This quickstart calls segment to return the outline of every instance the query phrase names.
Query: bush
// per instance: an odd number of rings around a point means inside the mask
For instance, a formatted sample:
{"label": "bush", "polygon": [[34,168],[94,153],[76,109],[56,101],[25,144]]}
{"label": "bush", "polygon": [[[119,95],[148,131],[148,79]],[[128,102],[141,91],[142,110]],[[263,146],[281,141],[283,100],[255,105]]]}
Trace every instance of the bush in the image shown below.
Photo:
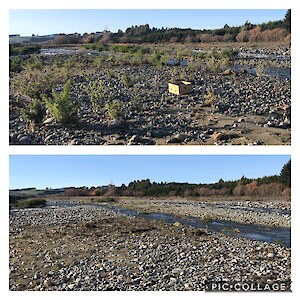
{"label": "bush", "polygon": [[94,111],[98,111],[102,106],[104,102],[105,95],[108,93],[108,89],[104,84],[102,81],[98,81],[94,80],[96,81],[92,81],[88,84],[87,91],[88,96],[89,94],[91,104]]}
{"label": "bush", "polygon": [[24,55],[35,54],[33,53],[39,54],[40,52],[40,46],[35,46],[31,45],[33,46],[11,46],[10,49],[10,55]]}
{"label": "bush", "polygon": [[156,66],[160,66],[162,63],[162,55],[159,51],[155,50],[153,54],[150,56],[150,60],[152,64]]}
{"label": "bush", "polygon": [[220,72],[223,71],[228,68],[229,59],[228,57],[224,57],[220,59],[215,56],[211,54],[210,58],[209,56],[206,62],[208,69],[212,74],[215,74]]}
{"label": "bush", "polygon": [[41,70],[43,66],[43,62],[42,62],[41,58],[35,55],[31,56],[27,61],[26,59],[26,69],[31,70],[32,70],[36,69]]}
{"label": "bush", "polygon": [[23,208],[21,209],[28,208],[33,208],[42,207],[46,206],[46,200],[44,199],[25,199],[27,200],[22,200],[18,201],[12,205],[16,208]]}
{"label": "bush", "polygon": [[26,118],[35,124],[40,124],[42,121],[46,113],[46,110],[43,104],[40,100],[36,99],[34,99],[30,106],[28,110],[23,109],[23,114],[25,117]]}
{"label": "bush", "polygon": [[68,197],[74,197],[85,196],[89,196],[90,194],[88,189],[84,188],[70,188],[66,189],[63,193],[63,196]]}
{"label": "bush", "polygon": [[201,220],[205,223],[208,224],[212,222],[213,221],[213,217],[211,215],[207,215]]}
{"label": "bush", "polygon": [[115,199],[113,198],[109,198],[111,197],[107,198],[95,199],[94,202],[99,203],[111,202],[115,202]]}
{"label": "bush", "polygon": [[18,74],[15,74],[10,80],[10,89],[14,94],[18,94],[23,96],[27,96],[33,99],[35,98],[40,99],[44,96],[49,97],[52,95],[52,88],[67,81],[68,76],[67,72],[63,72],[57,68],[52,68],[50,69],[44,69],[40,70],[36,69],[32,70],[26,70]]}
{"label": "bush", "polygon": [[71,81],[69,80],[65,85],[63,91],[60,93],[53,93],[53,100],[45,99],[47,105],[50,109],[54,118],[59,122],[63,124],[75,123],[76,122],[78,118],[77,109],[76,105],[72,102],[70,90],[71,90]]}
{"label": "bush", "polygon": [[122,107],[123,107],[122,103],[118,100],[114,100],[110,102],[108,102],[105,104],[105,108],[107,109],[109,116],[112,119],[116,119],[122,116]]}
{"label": "bush", "polygon": [[211,106],[211,113],[213,114],[215,109],[216,101],[217,99],[214,93],[214,91],[209,90],[208,89],[207,94],[204,95],[204,97],[206,100],[206,104]]}
{"label": "bush", "polygon": [[283,167],[280,174],[280,178],[282,183],[290,187],[291,185],[291,160],[289,160]]}
{"label": "bush", "polygon": [[225,49],[221,51],[220,56],[223,58],[227,58],[232,61],[236,59],[238,56],[238,51],[236,51],[232,49]]}
{"label": "bush", "polygon": [[11,59],[10,58],[9,65],[9,72],[14,72],[18,73],[22,71],[24,68],[23,69],[24,64],[24,60],[19,56],[17,56],[15,57]]}
{"label": "bush", "polygon": [[128,74],[125,74],[122,78],[122,83],[127,87],[131,87],[133,86],[133,82],[131,78]]}

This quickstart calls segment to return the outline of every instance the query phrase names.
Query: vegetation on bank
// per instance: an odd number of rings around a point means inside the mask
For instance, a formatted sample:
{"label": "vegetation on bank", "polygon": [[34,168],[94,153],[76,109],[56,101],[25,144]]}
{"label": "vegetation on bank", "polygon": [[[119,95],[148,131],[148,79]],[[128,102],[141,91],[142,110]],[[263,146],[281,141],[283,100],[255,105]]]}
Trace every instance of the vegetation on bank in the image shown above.
{"label": "vegetation on bank", "polygon": [[269,22],[261,24],[252,24],[247,21],[242,26],[228,26],[226,23],[223,28],[207,30],[198,30],[187,28],[150,28],[149,24],[128,27],[125,31],[119,30],[114,33],[107,31],[81,35],[79,34],[61,34],[55,37],[53,41],[54,44],[99,44],[118,43],[122,44],[133,43],[137,44],[146,43],[179,43],[222,42],[232,42],[236,41],[251,42],[255,42],[259,41],[266,42],[282,41],[289,37],[290,39],[291,25],[291,10],[288,10],[283,20]]}
{"label": "vegetation on bank", "polygon": [[23,208],[21,209],[28,208],[35,208],[42,207],[46,206],[46,201],[45,199],[41,199],[34,198],[30,199],[22,199],[12,204],[16,208]]}
{"label": "vegetation on bank", "polygon": [[216,196],[256,196],[261,197],[268,196],[290,196],[291,170],[291,161],[283,166],[280,175],[268,176],[254,179],[250,179],[243,176],[238,180],[232,181],[225,181],[221,178],[217,183],[207,184],[172,183],[162,182],[160,183],[152,182],[148,179],[144,180],[139,180],[131,182],[127,185],[124,184],[119,187],[111,185],[107,186],[86,188],[87,187],[73,188],[66,189],[63,195],[72,197],[81,196],[181,196],[185,197],[190,196],[203,196],[207,197]]}

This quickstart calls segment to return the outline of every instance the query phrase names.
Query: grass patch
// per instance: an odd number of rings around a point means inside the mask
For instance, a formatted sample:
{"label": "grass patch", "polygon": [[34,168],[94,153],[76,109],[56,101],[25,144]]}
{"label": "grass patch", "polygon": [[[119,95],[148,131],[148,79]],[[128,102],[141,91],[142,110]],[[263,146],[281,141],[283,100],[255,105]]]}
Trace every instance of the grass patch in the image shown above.
{"label": "grass patch", "polygon": [[205,216],[202,220],[204,223],[208,223],[207,224],[212,222],[213,221],[213,217],[209,215]]}
{"label": "grass patch", "polygon": [[111,197],[108,198],[94,199],[91,200],[97,203],[111,202],[115,202],[116,200],[113,198],[109,198]]}
{"label": "grass patch", "polygon": [[145,214],[150,214],[150,212],[148,211],[138,211],[138,214],[147,215]]}
{"label": "grass patch", "polygon": [[14,203],[14,207],[17,208],[33,208],[42,207],[46,206],[46,200],[44,199],[24,199],[26,200],[21,200]]}

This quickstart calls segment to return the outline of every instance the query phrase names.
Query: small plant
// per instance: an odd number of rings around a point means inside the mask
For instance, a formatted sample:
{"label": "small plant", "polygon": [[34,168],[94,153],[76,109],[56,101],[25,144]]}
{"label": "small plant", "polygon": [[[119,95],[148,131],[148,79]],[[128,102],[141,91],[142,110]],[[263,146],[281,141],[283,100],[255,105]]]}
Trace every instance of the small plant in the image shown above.
{"label": "small plant", "polygon": [[216,99],[217,99],[213,91],[209,90],[208,90],[206,95],[204,95],[204,97],[206,100],[206,104],[209,104],[211,107],[211,113],[214,114]]}
{"label": "small plant", "polygon": [[207,66],[210,72],[213,74],[219,73],[219,72],[224,70],[227,68],[228,68],[229,59],[226,57],[219,59],[213,56],[214,57],[209,58],[207,62]]}
{"label": "small plant", "polygon": [[95,202],[100,203],[110,202],[114,202],[117,201],[113,198],[109,198],[111,197],[107,198],[96,199]]}
{"label": "small plant", "polygon": [[71,81],[69,80],[65,85],[63,90],[60,94],[55,92],[51,95],[53,95],[53,100],[45,99],[47,106],[51,111],[53,116],[56,120],[57,121],[63,124],[75,123],[76,122],[78,118],[76,105],[72,102],[70,90],[71,90]]}
{"label": "small plant", "polygon": [[45,116],[46,112],[46,109],[42,102],[43,101],[37,100],[39,99],[34,99],[30,106],[28,110],[23,109],[23,115],[34,124],[40,124]]}
{"label": "small plant", "polygon": [[155,50],[153,54],[150,56],[150,60],[153,65],[157,66],[161,66],[162,60],[161,62],[162,56],[162,55],[159,51]]}
{"label": "small plant", "polygon": [[131,78],[128,74],[125,74],[122,78],[122,83],[127,87],[131,87],[133,86],[133,82]]}
{"label": "small plant", "polygon": [[266,67],[262,64],[258,64],[255,69],[256,71],[256,75],[259,77],[263,77],[265,75]]}
{"label": "small plant", "polygon": [[221,51],[220,56],[223,58],[227,58],[231,61],[233,62],[238,56],[238,51],[231,49],[225,49]]}
{"label": "small plant", "polygon": [[212,216],[208,215],[206,215],[202,220],[203,222],[207,224],[212,222],[213,220]]}
{"label": "small plant", "polygon": [[10,72],[14,72],[18,73],[22,71],[24,69],[23,65],[24,67],[24,62],[22,58],[19,56],[17,56],[15,57],[11,59],[10,58],[9,65],[9,70]]}
{"label": "small plant", "polygon": [[110,79],[117,77],[116,76],[115,72],[111,69],[110,68],[107,72],[107,77]]}
{"label": "small plant", "polygon": [[122,116],[122,110],[123,104],[118,100],[112,100],[111,102],[107,102],[105,105],[105,107],[107,110],[110,118],[112,119],[116,119]]}
{"label": "small plant", "polygon": [[30,57],[26,62],[26,68],[30,70],[34,70],[36,69],[41,70],[43,65],[42,60],[36,55],[34,55]]}
{"label": "small plant", "polygon": [[88,95],[89,95],[93,110],[96,111],[98,111],[101,106],[103,105],[104,101],[105,94],[107,93],[107,89],[104,85],[102,81],[91,81],[88,86],[87,91]]}
{"label": "small plant", "polygon": [[46,200],[44,199],[24,199],[26,200],[22,200],[18,201],[12,205],[16,208],[23,208],[21,209],[28,208],[33,208],[42,207],[46,206]]}

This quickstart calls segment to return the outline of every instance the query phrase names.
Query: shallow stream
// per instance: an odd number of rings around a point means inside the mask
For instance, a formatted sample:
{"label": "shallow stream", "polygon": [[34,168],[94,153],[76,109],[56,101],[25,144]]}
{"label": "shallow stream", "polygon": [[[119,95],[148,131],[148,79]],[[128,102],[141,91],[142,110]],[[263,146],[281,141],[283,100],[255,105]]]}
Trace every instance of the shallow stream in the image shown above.
{"label": "shallow stream", "polygon": [[124,215],[144,218],[150,220],[157,220],[162,221],[166,224],[171,224],[178,223],[187,225],[193,228],[206,229],[213,232],[223,233],[232,236],[250,238],[248,239],[280,244],[289,247],[291,246],[291,232],[290,228],[277,227],[271,226],[248,224],[244,224],[236,222],[217,220],[209,220],[205,222],[195,217],[190,216],[182,218],[170,214],[160,213],[146,213],[141,211],[130,209],[117,207],[106,204],[84,204],[77,202],[59,200],[57,201],[47,201],[47,207],[67,207],[87,205],[97,207],[102,207],[108,210],[120,213]]}

